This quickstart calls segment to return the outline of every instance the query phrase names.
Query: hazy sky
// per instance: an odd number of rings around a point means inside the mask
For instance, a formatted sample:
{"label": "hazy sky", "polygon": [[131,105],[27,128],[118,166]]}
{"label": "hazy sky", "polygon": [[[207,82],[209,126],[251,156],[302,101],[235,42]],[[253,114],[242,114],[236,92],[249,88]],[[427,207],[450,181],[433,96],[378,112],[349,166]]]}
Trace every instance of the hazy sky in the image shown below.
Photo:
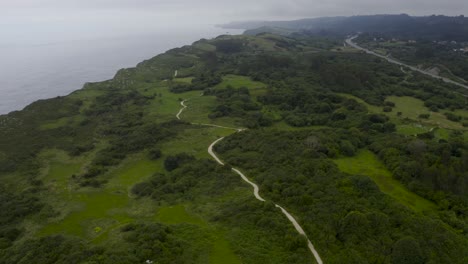
{"label": "hazy sky", "polygon": [[283,20],[309,17],[374,14],[394,14],[407,13],[413,15],[428,15],[435,14],[458,15],[468,15],[468,0],[389,0],[383,1],[371,0],[228,0],[76,0],[0,0],[0,31],[4,40],[0,40],[0,45],[7,45],[10,40],[29,42],[33,39],[40,43],[47,41],[53,41],[54,37],[61,41],[85,36],[89,38],[97,37],[109,37],[133,34],[145,34],[149,32],[177,26],[182,27],[221,23],[239,20]]}
{"label": "hazy sky", "polygon": [[47,15],[51,18],[58,18],[62,15],[77,14],[88,16],[93,12],[108,12],[113,13],[124,12],[131,16],[137,13],[144,14],[151,13],[166,17],[176,18],[180,20],[197,17],[200,21],[221,22],[225,20],[250,19],[286,19],[304,17],[308,17],[386,13],[407,13],[415,15],[445,14],[450,15],[468,14],[468,1],[464,0],[389,0],[383,1],[371,0],[248,0],[124,0],[0,0],[0,12],[3,13],[31,15],[35,13],[36,16]]}

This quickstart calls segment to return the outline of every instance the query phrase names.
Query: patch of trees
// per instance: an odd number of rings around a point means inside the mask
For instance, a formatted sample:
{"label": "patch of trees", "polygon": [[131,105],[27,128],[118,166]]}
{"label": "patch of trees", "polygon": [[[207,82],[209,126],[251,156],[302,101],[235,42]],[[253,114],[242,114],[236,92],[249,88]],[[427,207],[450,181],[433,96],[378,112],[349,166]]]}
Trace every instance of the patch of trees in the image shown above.
{"label": "patch of trees", "polygon": [[195,158],[192,156],[186,153],[180,153],[174,156],[169,156],[165,159],[164,164],[164,168],[168,171],[172,171],[178,168],[183,165],[183,164],[194,160]]}
{"label": "patch of trees", "polygon": [[19,224],[23,219],[40,211],[45,206],[34,195],[34,193],[27,191],[20,193],[14,193],[9,190],[2,184],[0,188],[0,250],[10,247],[15,240],[21,235],[22,231],[19,226]]}
{"label": "patch of trees", "polygon": [[[356,263],[376,262],[387,263],[426,263],[430,262],[443,263],[463,263],[467,248],[466,238],[461,234],[456,234],[432,217],[427,217],[413,212],[382,193],[371,179],[364,176],[342,174],[330,159],[339,155],[353,155],[353,150],[378,143],[400,147],[405,147],[405,138],[390,134],[383,136],[371,136],[364,130],[354,129],[352,137],[347,130],[334,131],[329,129],[320,131],[303,131],[291,132],[252,130],[230,136],[217,145],[216,150],[228,163],[241,168],[259,185],[263,195],[269,200],[278,201],[296,215],[310,237],[315,237],[314,243],[320,248],[322,257],[330,263],[348,263],[352,260]],[[458,212],[459,218],[441,213],[438,217],[458,230],[465,228],[462,212]],[[393,160],[395,166],[399,166],[398,156],[408,158],[412,155],[421,155],[425,148],[417,145],[414,153],[396,152],[391,160],[382,156],[387,161]],[[411,166],[418,166],[430,160],[422,161],[416,157]],[[404,171],[408,172],[420,169],[405,167]],[[459,208],[467,208],[460,204],[451,203]],[[409,244],[415,250],[406,250]],[[438,236],[440,240],[433,240],[433,236]]]}
{"label": "patch of trees", "polygon": [[243,118],[243,125],[249,128],[254,128],[264,126],[269,126],[272,124],[272,120],[261,112],[262,107],[257,103],[252,100],[248,88],[243,87],[235,89],[229,85],[226,89],[214,89],[206,91],[206,95],[215,95],[218,103],[216,107],[209,116],[212,119],[229,116],[230,117],[239,117]]}
{"label": "patch of trees", "polygon": [[237,53],[243,51],[244,47],[246,44],[244,40],[240,39],[219,39],[212,43],[212,44],[216,46],[218,52],[229,54]]}
{"label": "patch of trees", "polygon": [[460,122],[463,118],[464,117],[448,112],[444,113],[444,114],[448,120],[456,122]]}
{"label": "patch of trees", "polygon": [[[254,199],[250,194],[250,190],[238,175],[232,172],[229,165],[220,166],[210,159],[192,160],[173,170],[164,174],[156,173],[150,180],[135,185],[132,189],[132,193],[138,197],[148,197],[166,204],[177,204],[189,202],[196,204],[200,201],[205,201],[210,198],[216,202],[210,203],[210,210],[205,212],[208,220],[229,230],[228,235],[236,242],[231,244],[236,253],[244,259],[251,259],[255,261],[264,261],[282,263],[310,263],[311,256],[307,248],[307,244],[304,238],[298,234],[290,223],[278,209],[271,202],[261,203]],[[229,199],[219,199],[234,190],[247,188],[249,195],[238,194]],[[259,253],[266,247],[274,247],[278,249],[273,252],[269,252],[268,257]]]}
{"label": "patch of trees", "polygon": [[210,195],[216,195],[222,192],[230,182],[236,179],[230,170],[219,166],[214,162],[210,160],[195,160],[193,156],[185,153],[180,153],[173,156],[169,156],[164,160],[164,165],[168,173],[157,173],[148,181],[136,184],[132,187],[131,192],[138,197],[143,197],[148,196],[156,200],[164,200],[174,204],[179,200],[190,199],[197,189],[201,189],[205,190],[210,189]]}
{"label": "patch of trees", "polygon": [[161,152],[154,148],[157,144],[166,139],[172,137],[185,127],[185,123],[179,121],[167,122],[169,123],[155,124],[148,123],[135,126],[126,126],[123,128],[110,131],[108,136],[114,135],[109,142],[109,146],[98,152],[85,173],[77,178],[75,179],[83,186],[99,187],[106,182],[97,178],[109,170],[110,167],[117,165],[128,155],[149,148],[151,149],[149,154],[152,159],[156,159],[161,156]]}
{"label": "patch of trees", "polygon": [[113,247],[107,247],[95,246],[78,239],[59,235],[27,240],[6,250],[0,250],[0,264],[17,263],[102,263],[106,264],[117,263],[144,263],[148,260],[158,263],[195,263],[200,256],[196,250],[193,250],[191,245],[174,234],[177,231],[172,228],[161,224],[153,223],[133,223],[125,225],[121,228],[119,234],[123,239]]}
{"label": "patch of trees", "polygon": [[[369,148],[376,153],[390,170],[396,178],[403,182],[412,190],[420,195],[436,202],[443,210],[450,209],[459,217],[463,219],[466,217],[467,202],[464,198],[468,184],[468,178],[466,174],[467,169],[467,145],[461,135],[453,134],[448,141],[435,141],[432,131],[432,136],[422,137],[418,139],[409,139],[401,137],[397,135],[389,135],[372,137],[372,142]],[[468,233],[468,226],[463,223],[463,229]]]}
{"label": "patch of trees", "polygon": [[172,84],[172,85],[170,89],[172,93],[181,93],[189,91],[198,90],[205,90],[205,89],[213,87],[222,82],[222,80],[221,75],[211,72],[205,72],[197,76],[192,79],[191,84],[180,84],[182,83]]}
{"label": "patch of trees", "polygon": [[110,88],[108,92],[104,95],[97,97],[93,105],[88,109],[84,112],[88,116],[103,116],[111,114],[117,111],[123,112],[123,110],[133,105],[137,106],[141,106],[149,103],[150,97],[147,97],[134,90],[127,91],[123,91],[112,88]]}

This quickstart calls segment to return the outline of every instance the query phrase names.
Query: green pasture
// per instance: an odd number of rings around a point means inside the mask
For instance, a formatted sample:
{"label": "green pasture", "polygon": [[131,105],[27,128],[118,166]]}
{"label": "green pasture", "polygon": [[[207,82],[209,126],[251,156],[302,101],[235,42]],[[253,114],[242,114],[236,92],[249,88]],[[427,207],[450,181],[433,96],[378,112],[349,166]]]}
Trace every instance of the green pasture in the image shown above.
{"label": "green pasture", "polygon": [[382,192],[390,196],[404,205],[418,212],[427,211],[431,211],[436,209],[436,205],[429,201],[411,192],[397,180],[393,179],[392,175],[384,166],[373,153],[367,150],[361,150],[353,157],[348,157],[336,159],[333,161],[336,163],[340,170],[346,173],[357,175],[369,176],[377,185]]}

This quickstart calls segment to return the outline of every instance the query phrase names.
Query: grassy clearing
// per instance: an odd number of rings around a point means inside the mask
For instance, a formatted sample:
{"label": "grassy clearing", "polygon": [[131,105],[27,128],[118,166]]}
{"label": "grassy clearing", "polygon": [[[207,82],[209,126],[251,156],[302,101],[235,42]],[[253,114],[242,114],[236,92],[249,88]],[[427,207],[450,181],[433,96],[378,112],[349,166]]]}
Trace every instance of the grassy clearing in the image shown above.
{"label": "grassy clearing", "polygon": [[[173,206],[168,206],[159,208],[154,220],[167,224],[172,224],[174,225],[188,223],[203,227],[203,233],[209,233],[213,239],[211,242],[212,243],[212,247],[210,251],[209,259],[210,263],[216,264],[235,263],[235,264],[240,263],[239,259],[233,252],[229,243],[224,236],[223,232],[217,229],[216,227],[207,225],[207,222],[198,216],[188,212],[187,211],[185,205],[177,205]],[[191,240],[192,236],[187,238]],[[198,241],[194,241],[195,244]]]}
{"label": "grassy clearing", "polygon": [[187,212],[184,205],[178,205],[174,206],[170,206],[164,207],[160,207],[155,217],[156,220],[166,224],[170,224],[189,223],[203,226],[207,225],[205,221],[199,217],[194,215]]}
{"label": "grassy clearing", "polygon": [[80,173],[84,164],[88,161],[91,154],[88,154],[88,156],[76,157],[71,157],[65,152],[61,150],[54,149],[50,149],[42,152],[39,156],[46,164],[45,168],[42,171],[42,179],[46,184],[50,188],[55,192],[62,193],[60,192],[68,193],[71,187],[70,182],[72,175],[76,175]]}
{"label": "grassy clearing", "polygon": [[[150,176],[163,165],[148,160],[140,154],[130,157],[118,167],[109,173],[109,183],[102,189],[98,190],[85,188],[76,189],[70,184],[71,174],[78,174],[87,159],[76,160],[69,158],[66,154],[59,151],[50,150],[42,156],[49,157],[50,161],[44,180],[49,189],[52,198],[49,198],[55,209],[61,212],[60,217],[45,225],[43,229],[39,231],[37,235],[42,236],[54,234],[66,234],[78,236],[87,239],[94,239],[118,226],[131,222],[135,218],[144,216],[144,214],[135,214],[134,205],[128,194],[128,189],[136,183]],[[150,207],[154,207],[154,204],[146,204]],[[148,212],[140,208],[139,211]]]}
{"label": "grassy clearing", "polygon": [[56,162],[52,162],[49,166],[49,172],[45,178],[45,181],[52,184],[57,188],[61,189],[63,191],[67,191],[70,180],[72,175],[80,172],[81,168],[81,164],[75,164]]}
{"label": "grassy clearing", "polygon": [[228,86],[232,87],[236,89],[243,87],[244,87],[248,88],[250,93],[253,98],[255,98],[258,96],[265,94],[267,90],[267,86],[264,83],[252,80],[250,77],[237,75],[226,75],[222,77],[223,81],[219,84],[215,86],[215,89],[223,89],[228,87]]}
{"label": "grassy clearing", "polygon": [[405,135],[412,136],[423,133],[429,132],[431,128],[423,126],[420,124],[416,124],[412,123],[414,124],[410,124],[404,125],[406,124],[398,125],[397,128],[397,133]]}
{"label": "grassy clearing", "polygon": [[193,79],[193,77],[186,77],[182,78],[174,78],[173,81],[175,82],[182,83],[191,84]]}
{"label": "grassy clearing", "polygon": [[188,129],[182,133],[178,135],[176,139],[166,142],[162,145],[163,153],[166,155],[171,155],[183,152],[193,155],[198,158],[207,158],[211,159],[207,151],[208,146],[215,140],[221,137],[227,136],[233,133],[233,130],[216,128],[208,127],[201,127],[199,128],[195,127],[192,129]]}
{"label": "grassy clearing", "polygon": [[216,106],[217,104],[216,97],[212,96],[199,96],[199,95],[190,99],[184,104],[188,106],[185,110],[180,116],[182,120],[186,120],[193,123],[199,123],[212,124],[230,127],[237,127],[242,126],[239,124],[240,120],[238,119],[228,117],[218,118],[214,120],[209,118],[208,116]]}
{"label": "grassy clearing", "polygon": [[194,47],[203,51],[216,51],[216,46],[206,43],[199,42],[195,44],[194,43]]}
{"label": "grassy clearing", "polygon": [[106,189],[112,191],[127,191],[127,189],[136,183],[140,182],[154,174],[157,171],[164,171],[161,160],[155,161],[151,161],[147,159],[142,155],[144,154],[140,154],[133,157],[115,170],[110,173],[110,179],[107,185],[106,184]]}
{"label": "grassy clearing", "polygon": [[74,99],[79,99],[83,101],[83,105],[80,110],[81,114],[86,109],[94,102],[95,98],[99,96],[104,94],[104,92],[94,88],[85,88],[76,91],[72,93],[67,97]]}
{"label": "grassy clearing", "polygon": [[233,253],[228,241],[223,237],[219,237],[214,241],[212,250],[210,256],[210,263],[215,264],[240,264],[241,262],[237,256]]}
{"label": "grassy clearing", "polygon": [[369,104],[360,98],[350,94],[340,93],[337,94],[345,98],[352,99],[356,100],[357,102],[366,106],[370,114],[371,113],[382,113],[382,109],[383,108],[372,105]]}
{"label": "grassy clearing", "polygon": [[[408,118],[412,120],[420,120],[420,122],[428,125],[437,126],[449,129],[463,129],[462,124],[448,120],[445,116],[441,113],[432,112],[425,106],[423,101],[416,98],[405,96],[401,97],[393,96],[389,96],[387,100],[395,103],[395,107],[391,113],[388,114],[396,119],[398,111],[402,113],[400,118]],[[429,119],[425,120],[421,120],[419,117],[420,114],[430,114]],[[459,112],[467,112],[459,110]]]}
{"label": "grassy clearing", "polygon": [[391,174],[381,163],[373,153],[367,150],[359,151],[356,156],[337,159],[334,160],[340,170],[346,173],[357,175],[364,175],[370,177],[378,186],[382,192],[390,196],[404,205],[418,212],[436,210],[436,205],[429,201],[411,192],[397,180],[393,179]]}
{"label": "grassy clearing", "polygon": [[238,75],[234,75],[230,74],[232,75],[226,75],[222,77],[223,81],[219,84],[214,87],[216,89],[223,89],[228,87],[228,86],[232,87],[236,89],[243,87],[244,87],[248,88],[251,96],[256,99],[259,96],[264,95],[267,91],[267,85],[261,82],[255,81],[250,78],[250,77]]}
{"label": "grassy clearing", "polygon": [[[414,97],[402,96],[404,97],[390,96],[385,99],[396,104],[391,113],[383,113],[382,107],[373,106],[367,103],[363,100],[355,96],[348,94],[338,94],[346,98],[354,99],[367,107],[370,113],[376,113],[385,114],[390,117],[393,122],[397,125],[397,132],[406,135],[413,135],[430,131],[431,128],[439,127],[443,129],[455,130],[466,130],[461,123],[454,122],[447,119],[443,113],[452,111],[431,112],[425,105],[423,101]],[[451,113],[461,116],[466,117],[468,116],[468,111],[462,110],[457,110]],[[430,114],[429,119],[423,119],[419,118],[419,114]],[[447,139],[446,135],[442,135],[438,138]],[[398,112],[401,112],[401,116],[398,116]],[[409,122],[413,122],[410,125]]]}
{"label": "grassy clearing", "polygon": [[124,223],[132,221],[127,215],[119,211],[127,205],[129,199],[126,193],[124,194],[112,194],[104,192],[85,192],[83,193],[75,193],[70,195],[69,199],[75,203],[79,203],[81,208],[78,210],[69,214],[61,221],[49,224],[39,232],[39,235],[68,234],[90,239],[97,237],[101,232],[118,223]]}
{"label": "grassy clearing", "polygon": [[54,121],[42,124],[40,127],[41,130],[53,129],[69,125],[70,126],[74,126],[78,124],[85,119],[84,118],[84,117],[80,115],[76,115],[78,116],[68,117],[66,117],[55,120]]}
{"label": "grassy clearing", "polygon": [[149,113],[149,118],[162,122],[171,120],[175,119],[177,113],[181,107],[180,102],[185,99],[199,97],[201,92],[199,91],[192,91],[178,94],[170,93],[168,86],[158,86],[148,89],[148,93],[154,93],[154,89],[158,95],[146,108]]}

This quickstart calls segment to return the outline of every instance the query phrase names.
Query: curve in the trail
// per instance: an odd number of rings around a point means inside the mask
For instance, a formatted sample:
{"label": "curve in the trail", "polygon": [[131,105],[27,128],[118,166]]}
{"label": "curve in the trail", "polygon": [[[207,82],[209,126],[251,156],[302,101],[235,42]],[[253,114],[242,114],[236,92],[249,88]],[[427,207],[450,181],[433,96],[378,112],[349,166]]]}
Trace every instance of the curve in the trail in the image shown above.
{"label": "curve in the trail", "polygon": [[[308,247],[318,264],[323,264],[323,261],[310,240],[303,229],[294,217],[285,209],[276,203],[275,206],[281,210],[282,212],[293,225],[296,230],[299,234],[304,236],[307,240]],[[246,182],[251,185],[254,189],[254,195],[256,199],[262,202],[267,201],[259,195],[259,188],[256,184],[251,181],[239,170],[235,168],[231,169],[240,176]],[[224,162],[214,153],[213,148],[215,145],[224,139],[224,137],[222,137],[213,142],[208,148],[208,152],[220,165],[224,165]]]}
{"label": "curve in the trail", "polygon": [[381,55],[377,53],[362,47],[352,41],[357,38],[359,35],[355,35],[345,40],[346,44],[347,44],[352,47],[365,52],[366,53],[386,60],[391,63],[406,67],[412,70],[423,74],[443,81],[446,83],[452,84],[463,88],[468,89],[468,86],[452,80],[447,78],[436,75],[429,72],[407,64],[401,62],[386,56]]}
{"label": "curve in the trail", "polygon": [[[285,209],[279,205],[275,204],[293,225],[296,230],[299,234],[304,236],[307,240],[308,247],[315,259],[318,264],[323,264],[323,261],[305,232],[295,218]],[[254,191],[253,192],[256,199],[263,202],[267,201],[259,195],[259,188],[256,184],[251,181],[239,170],[235,168],[232,168],[232,171],[239,175],[243,180],[253,187]],[[226,165],[215,153],[213,149],[215,145],[224,139],[224,137],[221,137],[213,142],[208,148],[208,152],[219,165]],[[247,129],[242,128],[234,128],[215,125],[210,124],[196,123],[191,124],[206,126],[222,128],[234,130],[241,132]],[[180,121],[180,116],[187,107],[184,103],[188,100],[185,100],[180,103],[182,107],[179,111],[176,116]]]}
{"label": "curve in the trail", "polygon": [[[243,128],[238,128],[223,126],[213,124],[201,123],[190,123],[194,125],[207,126],[219,128],[229,129],[238,131],[239,132],[240,132],[247,129]],[[185,104],[188,100],[189,99],[185,100],[184,100],[180,103],[182,107],[177,114],[176,117],[179,120],[181,120],[180,115],[186,110],[188,106]],[[203,94],[200,95],[203,96]]]}
{"label": "curve in the trail", "polygon": [[176,117],[178,120],[181,120],[180,116],[182,113],[187,107],[185,104],[185,102],[188,100],[182,100],[184,101],[180,101],[182,102],[180,103],[182,107],[177,114]]}

